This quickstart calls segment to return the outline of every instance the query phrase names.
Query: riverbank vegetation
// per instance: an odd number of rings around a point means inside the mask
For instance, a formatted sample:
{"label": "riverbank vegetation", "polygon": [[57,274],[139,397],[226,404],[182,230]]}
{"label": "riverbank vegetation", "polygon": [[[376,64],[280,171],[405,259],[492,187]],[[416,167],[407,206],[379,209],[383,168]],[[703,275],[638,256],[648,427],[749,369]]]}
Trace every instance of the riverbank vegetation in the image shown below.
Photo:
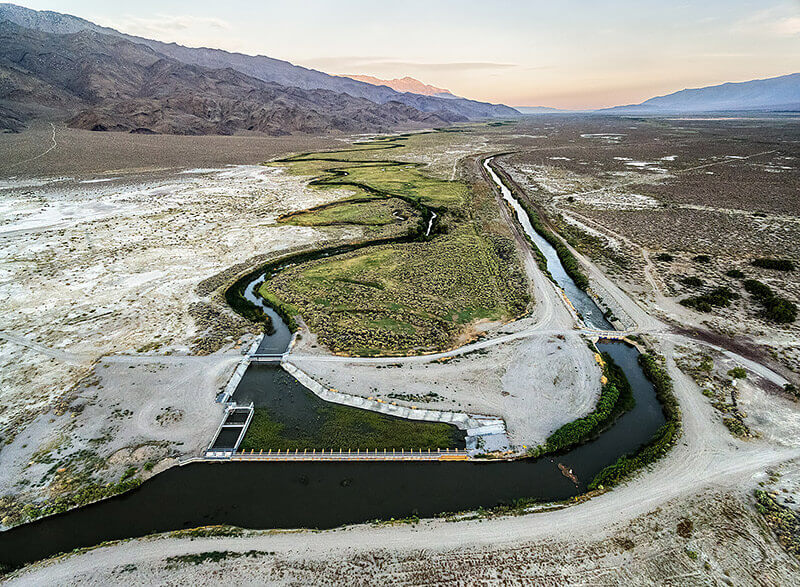
{"label": "riverbank vegetation", "polygon": [[[463,183],[426,176],[415,163],[373,159],[388,149],[401,149],[414,137],[402,136],[359,144],[348,150],[303,154],[274,162],[295,174],[316,176],[308,184],[317,189],[347,189],[349,199],[285,217],[281,221],[309,226],[356,225],[381,226],[390,219],[405,227],[405,235],[354,244],[350,251],[337,251],[327,255],[309,255],[267,270],[268,276],[258,293],[276,310],[291,317],[299,313],[322,343],[335,352],[362,355],[404,354],[441,350],[475,337],[472,325],[480,320],[503,321],[525,313],[529,299],[527,283],[511,239],[497,220],[498,210],[490,191]],[[234,287],[229,295],[241,298]]]}
{"label": "riverbank vegetation", "polygon": [[613,360],[609,354],[603,352],[603,381],[600,397],[593,411],[588,415],[566,424],[555,431],[546,439],[545,443],[529,451],[529,456],[538,457],[548,454],[567,450],[585,442],[595,437],[612,423],[623,413],[631,409],[634,404],[633,394],[629,383],[623,371]]}
{"label": "riverbank vegetation", "polygon": [[417,214],[413,208],[399,198],[391,198],[386,200],[376,199],[353,199],[331,205],[327,205],[287,215],[277,220],[281,223],[303,226],[332,226],[349,224],[371,226],[382,226],[405,221]]}
{"label": "riverbank vegetation", "polygon": [[623,455],[613,464],[603,469],[588,485],[588,490],[593,490],[603,487],[611,487],[628,478],[636,471],[651,464],[666,454],[671,447],[675,444],[681,432],[681,412],[679,404],[674,394],[672,382],[663,364],[663,358],[650,352],[639,355],[639,362],[646,377],[652,382],[666,420],[650,441],[645,444],[634,453],[630,455]]}
{"label": "riverbank vegetation", "polygon": [[[578,261],[563,240],[547,228],[534,207],[525,198],[517,196],[516,198],[525,211],[533,228],[554,248],[566,272],[580,289],[587,290],[590,284]],[[514,193],[514,189],[504,172],[491,162],[489,164],[507,188]],[[539,266],[552,278],[547,270],[546,261],[543,254],[534,246]]]}

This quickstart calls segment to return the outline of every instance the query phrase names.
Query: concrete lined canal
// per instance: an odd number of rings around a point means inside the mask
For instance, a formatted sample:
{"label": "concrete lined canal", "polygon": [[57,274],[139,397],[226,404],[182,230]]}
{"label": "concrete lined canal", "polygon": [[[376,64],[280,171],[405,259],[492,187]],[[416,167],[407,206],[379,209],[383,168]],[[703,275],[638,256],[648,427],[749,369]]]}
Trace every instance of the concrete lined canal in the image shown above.
{"label": "concrete lined canal", "polygon": [[[169,469],[128,493],[0,533],[0,563],[17,565],[58,553],[106,541],[215,524],[227,524],[248,528],[326,528],[378,519],[425,516],[512,503],[518,499],[561,500],[580,494],[599,471],[648,441],[666,420],[653,388],[638,363],[638,351],[625,343],[600,342],[597,346],[622,369],[630,383],[635,405],[595,438],[563,454],[522,461],[455,463],[430,462],[410,463],[353,462],[333,463],[265,463],[249,462],[197,463]],[[592,328],[611,329],[592,299],[572,282],[549,243],[537,235],[520,206],[486,162],[486,168],[516,212],[524,229],[545,254],[550,272]],[[267,405],[281,405],[302,427],[304,403],[311,398],[300,395],[291,401],[276,382],[258,383],[258,372],[251,372],[240,397]],[[274,322],[276,337],[265,337],[258,352],[282,352],[286,347],[288,329],[277,313],[267,306],[264,310]],[[261,303],[254,292],[258,285],[248,284],[245,296]],[[571,480],[561,470],[571,470],[578,481]]]}

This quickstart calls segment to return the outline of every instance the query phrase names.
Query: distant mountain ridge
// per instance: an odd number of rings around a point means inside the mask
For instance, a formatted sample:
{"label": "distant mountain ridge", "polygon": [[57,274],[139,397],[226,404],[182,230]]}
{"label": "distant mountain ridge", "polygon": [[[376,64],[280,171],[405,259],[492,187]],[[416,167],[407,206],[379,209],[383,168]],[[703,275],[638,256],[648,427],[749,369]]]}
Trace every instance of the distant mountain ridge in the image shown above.
{"label": "distant mountain ridge", "polygon": [[540,106],[515,106],[516,110],[523,114],[538,114],[561,113],[568,113],[573,111],[556,108]]}
{"label": "distant mountain ridge", "polygon": [[398,92],[408,92],[423,95],[455,98],[456,96],[446,89],[424,83],[412,77],[408,76],[401,78],[388,79],[383,79],[367,75],[353,75],[348,74],[340,76],[378,86],[386,86]]}
{"label": "distant mountain ridge", "polygon": [[332,131],[355,132],[384,132],[400,126],[426,127],[447,125],[467,118],[446,112],[427,113],[394,101],[379,104],[344,93],[315,89],[309,90],[262,81],[230,68],[216,69],[187,64],[168,57],[140,43],[86,29],[71,34],[56,34],[25,28],[6,20],[0,20],[0,127],[18,131],[26,121],[48,114],[68,119],[69,126],[91,130],[181,134],[230,134],[241,131],[253,131],[276,135],[294,132],[321,133]]}
{"label": "distant mountain ridge", "polygon": [[520,114],[512,108],[501,104],[492,104],[461,98],[452,99],[395,91],[385,86],[378,86],[294,65],[288,62],[264,56],[253,56],[207,48],[191,48],[172,43],[167,43],[125,34],[110,28],[100,26],[78,17],[49,11],[36,11],[12,4],[0,3],[0,20],[5,19],[24,27],[54,34],[67,34],[90,30],[103,34],[121,37],[135,43],[143,44],[163,55],[184,63],[215,69],[230,68],[260,80],[303,89],[323,89],[346,93],[354,97],[367,99],[378,104],[395,101],[425,112],[435,113],[444,111],[456,116],[472,119],[518,116]]}
{"label": "distant mountain ridge", "polygon": [[779,111],[783,110],[796,111],[800,110],[800,72],[778,77],[740,82],[733,82],[693,89],[686,89],[663,96],[651,98],[639,104],[613,107],[599,111],[605,113],[693,113],[756,110]]}

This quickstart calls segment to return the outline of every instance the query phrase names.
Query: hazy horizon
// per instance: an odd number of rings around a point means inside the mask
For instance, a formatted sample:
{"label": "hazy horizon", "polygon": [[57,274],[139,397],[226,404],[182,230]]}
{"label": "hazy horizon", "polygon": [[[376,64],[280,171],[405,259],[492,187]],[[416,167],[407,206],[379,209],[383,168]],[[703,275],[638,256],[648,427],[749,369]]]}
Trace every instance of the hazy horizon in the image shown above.
{"label": "hazy horizon", "polygon": [[16,2],[29,8],[67,13],[135,35],[192,46],[205,46],[251,54],[260,54],[334,74],[361,74],[387,79],[409,76],[468,98],[520,106],[547,106],[570,109],[589,109],[634,103],[687,88],[773,77],[800,71],[800,1],[710,0],[699,6],[685,1],[666,5],[621,0],[601,6],[591,2],[567,1],[556,7],[544,2],[505,1],[490,14],[484,5],[473,0],[429,2],[411,1],[395,6],[354,0],[332,3],[309,1],[292,3],[264,2],[254,6],[235,0],[226,3],[142,0],[134,7],[90,0]]}

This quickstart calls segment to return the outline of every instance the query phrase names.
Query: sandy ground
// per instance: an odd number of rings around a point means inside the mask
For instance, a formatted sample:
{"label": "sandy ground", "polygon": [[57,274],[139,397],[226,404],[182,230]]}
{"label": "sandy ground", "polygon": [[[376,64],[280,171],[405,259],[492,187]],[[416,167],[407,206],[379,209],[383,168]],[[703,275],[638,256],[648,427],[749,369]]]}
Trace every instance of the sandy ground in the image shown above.
{"label": "sandy ground", "polygon": [[[3,269],[0,288],[4,310],[0,323],[5,340],[0,350],[2,425],[16,420],[22,412],[42,409],[76,382],[67,376],[86,369],[93,359],[109,353],[132,352],[185,353],[199,332],[186,309],[197,299],[194,288],[205,278],[254,255],[320,240],[321,233],[311,228],[274,225],[277,214],[324,201],[322,193],[305,189],[300,179],[282,174],[280,170],[255,166],[238,166],[215,170],[191,170],[154,179],[149,176],[105,183],[83,184],[77,179],[55,181],[34,187],[10,180],[2,191],[0,238]],[[41,361],[52,363],[52,354],[36,353],[31,345],[41,345],[79,360],[65,368],[43,368]]]}
{"label": "sandy ground", "polygon": [[[542,443],[553,430],[592,411],[600,390],[600,368],[582,337],[576,334],[538,336],[494,346],[445,361],[395,363],[376,368],[376,364],[364,363],[319,361],[311,357],[296,358],[291,361],[320,382],[342,392],[368,397],[376,397],[404,405],[504,417],[512,444],[534,446]],[[402,396],[419,396],[404,400]]]}
{"label": "sandy ground", "polygon": [[18,134],[0,133],[0,174],[0,178],[19,177],[67,176],[75,174],[103,176],[109,173],[125,174],[197,167],[211,167],[223,165],[257,164],[281,154],[338,147],[348,140],[345,136],[314,137],[215,136],[141,135],[133,134],[96,132],[67,128],[60,124],[55,124],[55,135],[50,123],[41,122],[32,124],[30,129]]}
{"label": "sandy ground", "polygon": [[[305,180],[259,165],[226,165],[227,160],[247,150],[246,160],[266,159],[306,143],[220,136],[193,146],[179,137],[163,137],[163,143],[116,135],[86,136],[57,128],[58,147],[19,166],[41,172],[75,156],[70,175],[0,175],[0,323],[0,428],[7,443],[0,453],[0,493],[23,501],[49,495],[57,468],[72,476],[83,464],[92,466],[101,479],[114,479],[128,466],[158,463],[156,472],[177,456],[199,453],[209,442],[221,416],[221,407],[213,401],[240,358],[240,347],[253,338],[246,330],[230,330],[220,353],[206,357],[189,357],[196,341],[209,335],[188,311],[199,299],[196,289],[199,282],[249,258],[329,238],[350,238],[352,231],[323,231],[274,223],[278,215],[329,201],[348,193],[307,189]],[[18,158],[39,148],[42,130],[13,137],[0,136],[0,144],[10,145]],[[148,168],[161,152],[165,165],[196,160],[208,167]],[[139,469],[143,478],[152,473]]]}
{"label": "sandy ground", "polygon": [[[241,356],[237,353],[197,357],[156,357],[147,361],[134,356],[114,356],[101,359],[90,375],[70,393],[62,408],[39,415],[0,454],[0,465],[5,473],[0,478],[0,493],[18,495],[47,486],[54,470],[65,466],[67,475],[75,475],[82,463],[96,457],[100,475],[117,476],[129,466],[142,467],[146,462],[155,465],[151,471],[141,471],[144,479],[174,463],[175,458],[188,454],[195,454],[206,448],[222,418],[223,406],[214,402],[215,396],[226,383]],[[81,450],[81,463],[72,464],[71,457]]]}

